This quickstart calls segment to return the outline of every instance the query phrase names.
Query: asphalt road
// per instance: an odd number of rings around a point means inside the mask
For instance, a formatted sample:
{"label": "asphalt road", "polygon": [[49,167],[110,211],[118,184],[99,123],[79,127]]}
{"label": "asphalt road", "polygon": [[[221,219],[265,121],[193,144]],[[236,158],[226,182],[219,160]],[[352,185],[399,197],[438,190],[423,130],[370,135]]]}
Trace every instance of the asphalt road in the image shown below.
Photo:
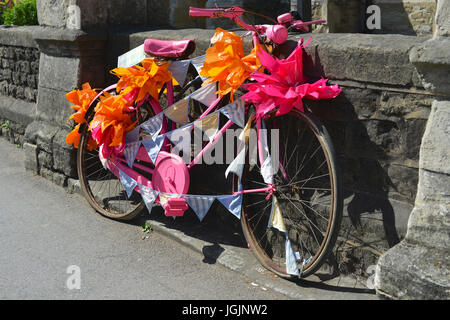
{"label": "asphalt road", "polygon": [[142,224],[145,217],[133,223],[122,223],[104,218],[93,211],[79,194],[70,194],[64,189],[42,178],[25,171],[23,161],[23,150],[0,138],[0,299],[167,299],[171,300],[186,299],[205,299],[210,300],[223,299],[258,300],[287,299],[287,297],[267,288],[256,286],[243,276],[218,264],[205,263],[201,255],[156,232],[150,233],[148,238],[143,240]]}

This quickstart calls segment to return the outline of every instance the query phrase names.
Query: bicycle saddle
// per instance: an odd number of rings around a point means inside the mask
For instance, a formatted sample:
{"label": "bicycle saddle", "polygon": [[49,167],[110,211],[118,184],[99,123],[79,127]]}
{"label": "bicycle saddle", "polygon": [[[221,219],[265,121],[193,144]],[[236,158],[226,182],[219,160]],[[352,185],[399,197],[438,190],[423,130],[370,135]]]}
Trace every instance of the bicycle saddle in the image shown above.
{"label": "bicycle saddle", "polygon": [[196,45],[194,40],[179,40],[175,41],[167,40],[160,40],[149,38],[144,41],[144,49],[147,54],[150,55],[162,58],[176,59],[181,58],[187,58],[195,49]]}

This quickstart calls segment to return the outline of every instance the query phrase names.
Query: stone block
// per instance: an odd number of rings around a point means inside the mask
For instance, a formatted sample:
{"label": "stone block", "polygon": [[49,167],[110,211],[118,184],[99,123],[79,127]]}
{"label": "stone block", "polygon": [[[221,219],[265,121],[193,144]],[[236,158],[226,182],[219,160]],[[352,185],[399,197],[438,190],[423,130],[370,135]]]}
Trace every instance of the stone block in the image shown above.
{"label": "stone block", "polygon": [[442,250],[416,245],[403,241],[396,246],[382,255],[378,262],[375,275],[374,284],[378,294],[391,299],[420,300],[443,300],[448,299],[450,292],[450,257],[448,249]]}
{"label": "stone block", "polygon": [[39,74],[39,80],[40,86],[51,89],[62,91],[69,91],[79,87],[80,83],[80,74],[81,62],[79,58],[54,56],[42,53],[40,59],[39,70],[42,70]]}
{"label": "stone block", "polygon": [[39,174],[39,168],[37,156],[37,146],[29,143],[24,143],[23,145],[24,157],[24,161],[25,169],[32,172],[36,174]]}
{"label": "stone block", "polygon": [[422,141],[421,148],[420,167],[427,170],[450,175],[450,101],[435,101],[432,106],[429,122],[434,124],[427,126]]}
{"label": "stone block", "polygon": [[38,120],[42,120],[50,122],[60,126],[64,125],[69,117],[74,111],[70,108],[70,102],[65,98],[65,94],[71,90],[57,90],[45,88],[40,86],[39,88],[38,95],[36,111],[36,115]]}

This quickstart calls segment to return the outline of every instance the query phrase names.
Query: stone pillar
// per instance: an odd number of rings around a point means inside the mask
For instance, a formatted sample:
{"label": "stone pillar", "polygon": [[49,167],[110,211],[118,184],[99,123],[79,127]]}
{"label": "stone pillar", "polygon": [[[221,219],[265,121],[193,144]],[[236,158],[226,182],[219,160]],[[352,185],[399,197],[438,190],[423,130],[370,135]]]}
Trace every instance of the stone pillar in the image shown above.
{"label": "stone pillar", "polygon": [[386,252],[378,261],[375,279],[375,288],[380,295],[396,299],[448,299],[450,295],[450,139],[450,80],[448,76],[450,72],[450,23],[448,19],[450,12],[450,2],[446,0],[439,0],[435,20],[435,29],[433,38],[412,49],[410,53],[410,60],[416,67],[425,88],[435,93],[436,99],[433,103],[431,111],[423,138],[420,150],[418,191],[416,196],[415,205],[408,222],[408,229],[404,240]]}
{"label": "stone pillar", "polygon": [[[64,186],[70,177],[76,178],[76,150],[65,143],[65,138],[72,128],[68,118],[74,112],[70,108],[70,104],[65,98],[65,94],[74,89],[80,88],[83,83],[90,82],[93,87],[100,88],[104,86],[105,70],[105,45],[107,37],[106,26],[109,21],[115,21],[115,17],[108,14],[108,6],[100,7],[105,1],[67,0],[60,1],[48,0],[37,0],[39,27],[33,35],[38,45],[40,53],[39,80],[35,120],[27,126],[25,133],[25,146],[26,158],[33,161],[26,161],[26,169],[37,173],[54,182]],[[116,1],[111,1],[110,5]]]}

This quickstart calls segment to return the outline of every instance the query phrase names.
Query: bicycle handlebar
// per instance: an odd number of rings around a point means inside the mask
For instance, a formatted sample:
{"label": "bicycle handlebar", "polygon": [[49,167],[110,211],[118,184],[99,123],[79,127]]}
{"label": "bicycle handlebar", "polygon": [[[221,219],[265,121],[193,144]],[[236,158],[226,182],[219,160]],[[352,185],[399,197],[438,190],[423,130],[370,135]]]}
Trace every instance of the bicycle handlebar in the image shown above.
{"label": "bicycle handlebar", "polygon": [[227,9],[219,8],[208,9],[202,8],[190,7],[189,11],[189,15],[193,17],[223,18],[229,18],[245,30],[257,32],[265,33],[269,40],[277,44],[283,43],[287,40],[288,34],[287,24],[291,28],[308,32],[307,26],[312,24],[325,23],[327,20],[317,20],[306,22],[299,20],[292,20],[291,14],[287,13],[278,17],[278,24],[272,25],[250,25],[245,22],[239,17],[247,11],[239,7],[235,6]]}

